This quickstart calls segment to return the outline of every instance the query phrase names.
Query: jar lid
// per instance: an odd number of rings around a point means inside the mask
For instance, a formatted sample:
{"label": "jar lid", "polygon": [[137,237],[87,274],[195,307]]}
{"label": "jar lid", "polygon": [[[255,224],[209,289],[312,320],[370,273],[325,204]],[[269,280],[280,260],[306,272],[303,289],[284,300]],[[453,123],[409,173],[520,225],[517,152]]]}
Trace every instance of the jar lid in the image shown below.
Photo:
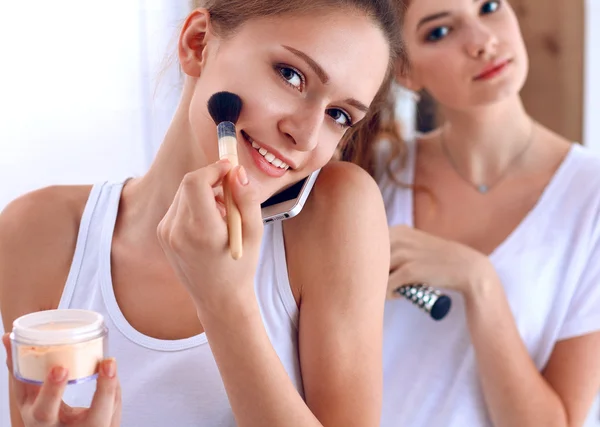
{"label": "jar lid", "polygon": [[60,309],[56,310],[49,310],[31,313],[23,316],[17,319],[13,322],[13,335],[15,340],[34,345],[51,345],[70,344],[90,340],[100,336],[105,332],[104,319],[102,315],[93,311],[76,309]]}

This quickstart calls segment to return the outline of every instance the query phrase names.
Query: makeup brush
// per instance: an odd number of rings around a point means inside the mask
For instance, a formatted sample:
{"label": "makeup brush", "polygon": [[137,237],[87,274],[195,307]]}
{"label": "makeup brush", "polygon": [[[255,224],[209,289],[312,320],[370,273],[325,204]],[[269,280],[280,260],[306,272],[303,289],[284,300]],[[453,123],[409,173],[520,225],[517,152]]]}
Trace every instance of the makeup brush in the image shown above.
{"label": "makeup brush", "polygon": [[400,287],[395,290],[396,293],[406,298],[430,315],[435,320],[441,320],[449,313],[451,306],[451,299],[436,289],[424,285],[417,284],[413,285],[405,285]]}
{"label": "makeup brush", "polygon": [[[242,100],[238,95],[228,92],[220,92],[211,96],[208,102],[208,110],[217,127],[219,154],[219,159],[228,159],[234,168],[239,165],[237,147],[237,142],[236,123],[242,110]],[[228,183],[228,175],[223,184],[223,188],[227,218],[230,251],[234,260],[239,260],[242,256],[242,229],[240,212],[234,202]]]}

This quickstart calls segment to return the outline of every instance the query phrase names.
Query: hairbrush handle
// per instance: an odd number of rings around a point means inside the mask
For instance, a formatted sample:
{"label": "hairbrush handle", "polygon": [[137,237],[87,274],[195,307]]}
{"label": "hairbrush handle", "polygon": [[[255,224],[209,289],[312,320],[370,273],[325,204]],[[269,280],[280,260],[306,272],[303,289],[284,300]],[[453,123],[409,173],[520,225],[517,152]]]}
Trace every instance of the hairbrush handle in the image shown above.
{"label": "hairbrush handle", "polygon": [[449,313],[451,306],[451,301],[450,297],[431,287],[420,284],[415,284],[413,285],[405,285],[400,287],[395,290],[396,293],[406,298],[430,315],[435,320],[441,320]]}

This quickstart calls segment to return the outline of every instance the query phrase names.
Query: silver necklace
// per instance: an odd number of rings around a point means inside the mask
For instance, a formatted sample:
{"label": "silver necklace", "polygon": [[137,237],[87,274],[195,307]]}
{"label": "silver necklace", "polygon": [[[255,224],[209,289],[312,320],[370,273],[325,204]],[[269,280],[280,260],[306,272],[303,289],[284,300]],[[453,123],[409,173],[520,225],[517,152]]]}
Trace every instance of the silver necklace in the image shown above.
{"label": "silver necklace", "polygon": [[490,185],[486,184],[478,184],[474,183],[460,172],[460,171],[447,147],[445,140],[445,133],[442,129],[440,141],[443,151],[450,164],[459,177],[466,182],[481,194],[486,194],[503,180],[514,165],[528,150],[532,144],[533,140],[535,125],[535,123],[532,119],[531,130],[528,139],[523,149],[513,158],[505,169],[496,180],[495,182]]}

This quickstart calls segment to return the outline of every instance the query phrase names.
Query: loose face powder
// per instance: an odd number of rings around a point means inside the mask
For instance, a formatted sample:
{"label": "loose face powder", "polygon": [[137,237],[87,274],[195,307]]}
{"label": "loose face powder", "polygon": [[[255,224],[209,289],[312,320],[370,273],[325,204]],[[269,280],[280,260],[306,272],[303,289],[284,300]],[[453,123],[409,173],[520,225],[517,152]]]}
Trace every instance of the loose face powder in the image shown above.
{"label": "loose face powder", "polygon": [[28,314],[15,320],[11,335],[13,359],[13,370],[16,377],[22,381],[40,384],[44,382],[51,370],[55,367],[59,366],[68,370],[68,384],[80,383],[96,377],[99,363],[106,357],[107,330],[102,315],[92,311],[67,309],[65,310],[50,310]]}

